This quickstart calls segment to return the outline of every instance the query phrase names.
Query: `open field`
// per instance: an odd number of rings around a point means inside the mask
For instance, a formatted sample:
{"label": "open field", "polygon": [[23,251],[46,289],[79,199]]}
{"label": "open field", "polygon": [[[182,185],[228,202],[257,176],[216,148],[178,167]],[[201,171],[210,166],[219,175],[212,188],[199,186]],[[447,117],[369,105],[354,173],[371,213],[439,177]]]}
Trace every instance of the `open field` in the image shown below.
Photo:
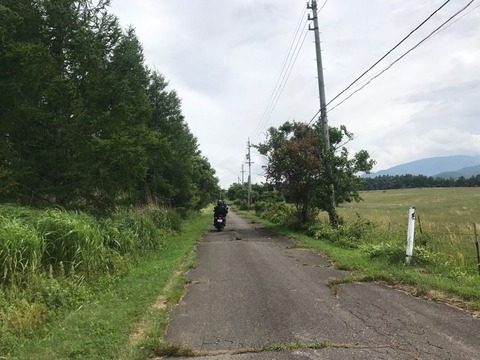
{"label": "open field", "polygon": [[361,194],[364,201],[357,203],[343,204],[339,209],[339,213],[345,220],[350,221],[361,219],[375,223],[379,232],[386,232],[387,236],[399,245],[406,243],[406,233],[409,207],[416,207],[416,245],[417,253],[422,250],[427,250],[435,265],[435,272],[447,272],[451,274],[474,274],[477,270],[477,262],[473,223],[480,224],[480,188],[426,188],[424,189],[407,189],[365,192]]}
{"label": "open field", "polygon": [[406,226],[409,207],[416,207],[417,213],[420,217],[422,226],[431,226],[437,229],[447,229],[452,227],[456,229],[464,229],[471,228],[474,222],[480,223],[480,188],[425,188],[423,189],[406,189],[362,192],[361,195],[364,201],[357,203],[342,204],[339,208],[339,214],[349,221],[355,218],[358,213],[363,219],[370,219],[379,224],[394,226]]}

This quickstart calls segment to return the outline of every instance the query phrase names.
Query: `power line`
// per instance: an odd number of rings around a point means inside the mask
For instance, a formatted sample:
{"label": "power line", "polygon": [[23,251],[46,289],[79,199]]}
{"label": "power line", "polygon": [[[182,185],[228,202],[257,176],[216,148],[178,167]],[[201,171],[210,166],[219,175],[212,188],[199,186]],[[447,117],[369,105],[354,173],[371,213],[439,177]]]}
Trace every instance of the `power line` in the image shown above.
{"label": "power line", "polygon": [[[472,0],[462,8],[455,13],[439,26],[415,45],[398,58],[388,66],[378,73],[369,79],[366,83],[340,102],[333,107],[329,111],[333,110],[342,104],[349,99],[355,94],[363,89],[375,79],[379,77],[407,55],[429,39],[436,35],[453,19],[468,8],[475,0]],[[330,100],[329,104],[332,102]]]}
{"label": "power line", "polygon": [[[296,50],[300,43],[300,46],[294,57],[290,57],[290,66],[287,66],[287,72],[283,73],[286,65],[289,61],[289,57],[301,23],[301,20],[305,15],[307,9],[305,9],[301,16],[300,21],[295,34],[292,40],[287,57],[286,58],[281,71],[278,77],[266,108],[261,118],[261,120],[255,129],[254,133],[254,138],[257,138],[260,134],[263,128],[267,123],[270,117],[274,110],[290,76],[301,49],[308,33],[308,27],[306,29],[301,42],[297,41],[295,47]],[[323,4],[318,11],[319,14],[328,2],[328,0],[325,0]],[[275,93],[276,89],[280,89]],[[305,25],[309,22],[307,21]],[[293,58],[293,62],[291,61]]]}
{"label": "power line", "polygon": [[[308,28],[306,28],[303,38],[301,42],[297,43],[298,49],[287,71],[284,75],[278,91],[272,106],[269,111],[265,119],[268,120],[273,112],[279,100],[280,96],[281,96],[290,77],[292,71],[297,59],[301,49],[302,48],[308,33]],[[265,122],[264,126],[267,122],[268,121],[265,121]],[[258,133],[256,136],[260,135]]]}
{"label": "power line", "polygon": [[[475,0],[471,0],[468,4],[458,11],[438,27],[435,30],[396,60],[391,64],[373,77],[368,79],[366,83],[363,86],[356,90],[346,98],[329,110],[330,112],[350,98],[356,93],[361,90],[375,79],[385,72],[409,53],[426,41],[435,35],[444,30],[480,6],[480,5],[476,7],[455,21],[444,28],[443,27],[458,15],[467,9]],[[329,101],[327,105],[331,104],[331,103],[350,88],[375,66],[388,55],[403,42],[407,38],[415,31],[427,21],[436,13],[447,4],[451,0],[449,0],[443,4],[428,17],[418,26],[413,30],[399,43],[389,51],[373,65],[360,76],[346,88],[343,90],[331,100]],[[307,124],[309,125],[313,122],[320,112],[320,108]]]}
{"label": "power line", "polygon": [[278,90],[279,83],[281,80],[285,70],[285,68],[291,57],[292,48],[296,47],[295,43],[298,43],[297,36],[300,30],[302,24],[302,20],[305,16],[306,10],[305,8],[302,12],[297,24],[295,32],[291,40],[290,45],[288,50],[280,72],[271,93],[268,101],[261,118],[256,128],[252,135],[258,134],[256,133],[261,130],[264,125],[265,119],[267,118],[266,114],[268,113],[271,106]]}
{"label": "power line", "polygon": [[461,19],[480,7],[480,5],[477,5],[472,9],[467,12],[454,21],[449,24],[437,32],[435,35],[445,30],[457,22],[461,20]]}
{"label": "power line", "polygon": [[316,113],[311,119],[308,123],[309,126],[318,115],[321,111],[321,109],[319,109]]}
{"label": "power line", "polygon": [[267,174],[265,173],[258,175],[254,178],[252,179],[252,183],[255,183],[260,179],[267,176],[264,176]]}
{"label": "power line", "polygon": [[372,65],[344,89],[334,97],[327,103],[327,107],[329,105],[340,96],[348,90],[357,82],[377,65],[397,48],[422,26],[434,16],[438,12],[452,0],[447,0],[437,9],[431,14],[423,21],[417,26],[399,42],[391,49]]}
{"label": "power line", "polygon": [[[278,78],[267,106],[262,116],[261,120],[255,129],[253,138],[257,138],[268,121],[276,106],[283,92],[292,72],[294,66],[308,34],[308,29],[306,26],[309,21],[305,21],[305,30],[303,37],[295,38],[301,26],[297,26],[297,30],[291,44],[288,54]],[[319,14],[329,1],[325,0],[318,12]],[[296,41],[293,51],[293,55],[289,58],[295,39]],[[301,16],[305,17],[306,8]],[[301,18],[300,23],[301,25]]]}
{"label": "power line", "polygon": [[325,0],[323,4],[318,11],[319,14],[323,9],[327,3],[328,1],[329,0]]}

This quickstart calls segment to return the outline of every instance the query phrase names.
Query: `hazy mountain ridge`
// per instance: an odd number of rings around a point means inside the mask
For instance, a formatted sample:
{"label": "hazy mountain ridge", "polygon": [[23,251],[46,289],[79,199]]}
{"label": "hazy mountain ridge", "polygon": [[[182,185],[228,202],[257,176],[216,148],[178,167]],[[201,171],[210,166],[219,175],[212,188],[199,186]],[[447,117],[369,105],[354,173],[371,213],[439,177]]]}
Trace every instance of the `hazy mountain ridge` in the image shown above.
{"label": "hazy mountain ridge", "polygon": [[477,166],[472,166],[463,168],[457,171],[453,171],[440,173],[434,176],[435,177],[439,177],[448,179],[449,178],[457,179],[462,176],[465,178],[469,178],[473,176],[480,175],[480,165],[475,165]]}
{"label": "hazy mountain ridge", "polygon": [[395,166],[388,169],[365,175],[365,177],[375,177],[385,175],[390,175],[390,176],[411,174],[412,175],[421,175],[446,178],[452,178],[456,179],[461,176],[468,178],[480,174],[480,156],[457,155],[459,156],[449,156],[426,158]]}

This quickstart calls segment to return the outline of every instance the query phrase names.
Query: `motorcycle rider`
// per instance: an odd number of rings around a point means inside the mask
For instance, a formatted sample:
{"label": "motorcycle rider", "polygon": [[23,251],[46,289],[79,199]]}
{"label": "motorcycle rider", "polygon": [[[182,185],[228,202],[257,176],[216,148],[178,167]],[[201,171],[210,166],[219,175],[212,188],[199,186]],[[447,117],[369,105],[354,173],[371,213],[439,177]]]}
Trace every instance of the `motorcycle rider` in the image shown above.
{"label": "motorcycle rider", "polygon": [[214,217],[221,216],[224,218],[224,225],[226,225],[226,218],[228,211],[225,206],[224,202],[222,200],[218,200],[217,203],[217,204],[214,208]]}
{"label": "motorcycle rider", "polygon": [[223,200],[222,200],[224,208],[225,208],[227,212],[228,214],[229,209],[228,204]]}

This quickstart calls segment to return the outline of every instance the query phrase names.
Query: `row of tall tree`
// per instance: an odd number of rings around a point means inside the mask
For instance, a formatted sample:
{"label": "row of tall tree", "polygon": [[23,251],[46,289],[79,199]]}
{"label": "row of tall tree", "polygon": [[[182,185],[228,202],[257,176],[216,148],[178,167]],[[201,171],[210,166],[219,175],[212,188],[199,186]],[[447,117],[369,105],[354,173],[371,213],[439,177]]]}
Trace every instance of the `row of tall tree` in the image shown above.
{"label": "row of tall tree", "polygon": [[133,29],[122,30],[116,17],[108,12],[109,0],[1,0],[0,8],[0,201],[11,201],[32,205],[53,204],[67,208],[79,208],[94,211],[105,211],[120,204],[133,205],[155,202],[174,206],[197,209],[209,203],[218,191],[218,180],[208,161],[199,151],[197,141],[190,131],[181,111],[181,101],[175,91],[167,89],[168,84],[164,77],[146,66],[142,47]]}
{"label": "row of tall tree", "polygon": [[407,174],[405,175],[384,175],[371,178],[366,178],[361,190],[385,190],[392,189],[413,188],[446,187],[475,187],[480,186],[480,175],[473,176],[469,178],[466,178],[462,176],[457,179],[450,178],[448,179],[437,177]]}

